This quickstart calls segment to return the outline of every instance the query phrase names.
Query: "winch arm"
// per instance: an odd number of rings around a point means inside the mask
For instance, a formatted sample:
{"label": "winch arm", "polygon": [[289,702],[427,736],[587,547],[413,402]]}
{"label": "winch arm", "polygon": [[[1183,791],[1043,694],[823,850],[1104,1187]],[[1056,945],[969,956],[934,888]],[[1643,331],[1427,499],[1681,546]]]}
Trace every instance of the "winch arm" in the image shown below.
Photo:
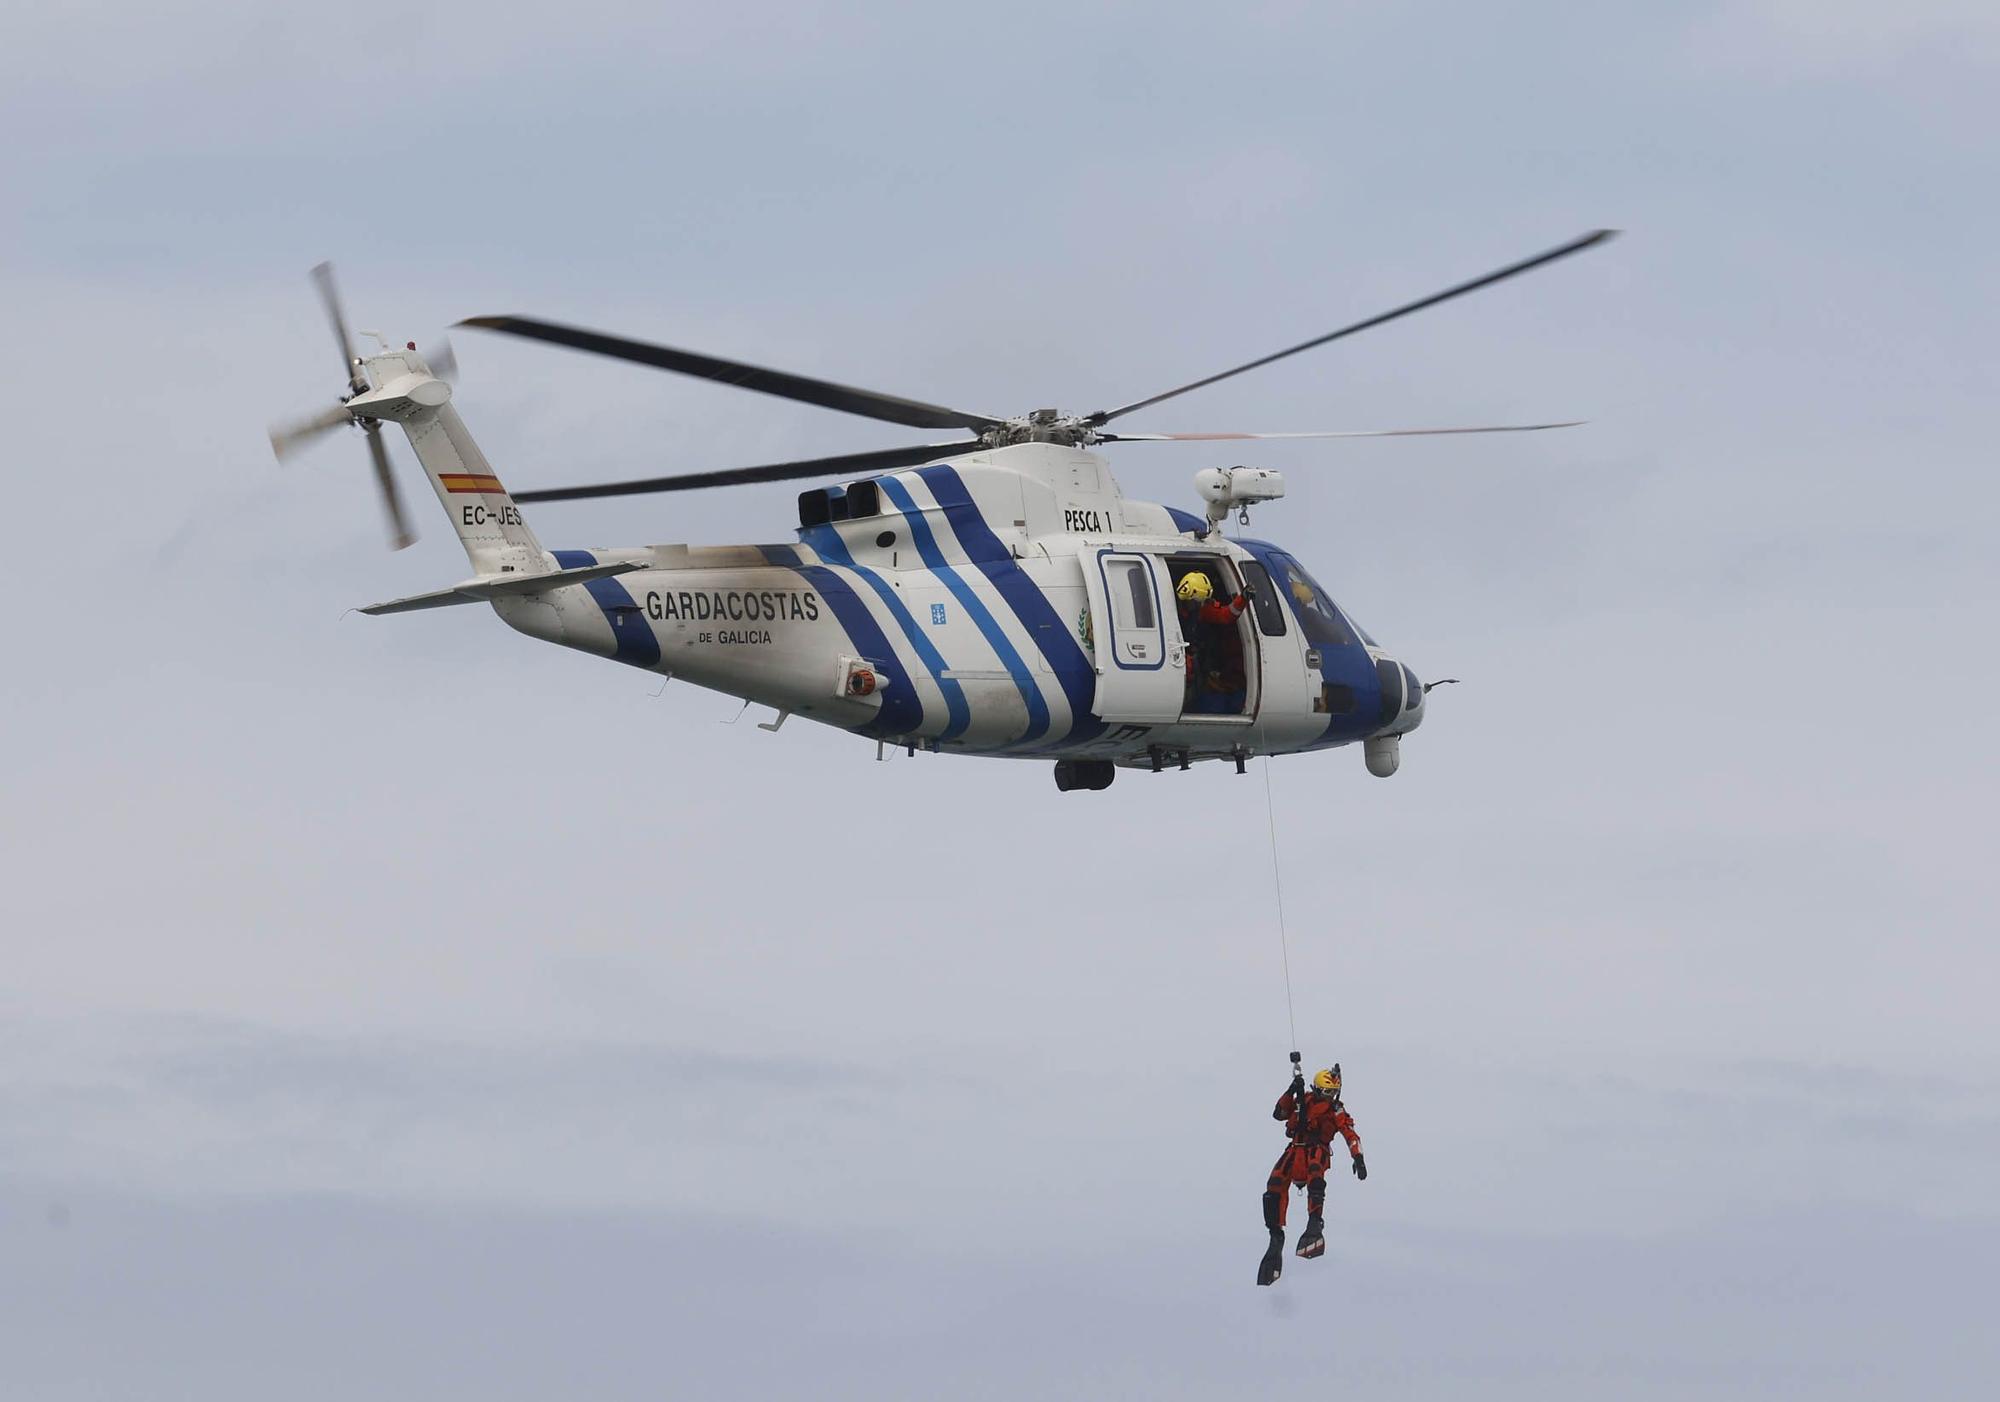
{"label": "winch arm", "polygon": [[1232,510],[1239,512],[1239,520],[1247,525],[1250,504],[1282,499],[1286,489],[1283,474],[1271,469],[1237,466],[1229,468],[1207,468],[1195,474],[1196,489],[1206,503],[1207,524],[1211,531],[1229,516]]}

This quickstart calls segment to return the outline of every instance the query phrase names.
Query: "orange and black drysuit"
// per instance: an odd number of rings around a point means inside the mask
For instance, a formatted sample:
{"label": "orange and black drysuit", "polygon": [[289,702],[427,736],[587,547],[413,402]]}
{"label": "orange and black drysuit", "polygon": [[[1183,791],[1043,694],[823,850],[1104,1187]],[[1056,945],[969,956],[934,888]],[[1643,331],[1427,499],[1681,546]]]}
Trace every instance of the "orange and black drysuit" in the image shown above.
{"label": "orange and black drysuit", "polygon": [[1191,608],[1184,604],[1181,609],[1184,634],[1190,645],[1186,655],[1186,666],[1189,677],[1195,675],[1197,651],[1202,651],[1202,624],[1211,627],[1233,627],[1249,606],[1247,597],[1239,593],[1226,602],[1212,598],[1196,607]]}
{"label": "orange and black drysuit", "polygon": [[1331,1143],[1336,1134],[1344,1140],[1358,1177],[1365,1177],[1366,1171],[1361,1142],[1352,1117],[1336,1095],[1310,1091],[1304,1093],[1304,1123],[1301,1129],[1297,1083],[1277,1100],[1272,1118],[1286,1122],[1291,1141],[1272,1168],[1263,1201],[1266,1227],[1275,1232],[1283,1229],[1292,1185],[1305,1185],[1309,1217],[1322,1218]]}
{"label": "orange and black drysuit", "polygon": [[1235,714],[1243,710],[1247,682],[1241,645],[1235,642],[1236,625],[1248,606],[1247,597],[1239,593],[1229,600],[1211,599],[1197,606],[1183,602],[1180,613],[1186,642],[1185,710]]}
{"label": "orange and black drysuit", "polygon": [[1197,622],[1228,625],[1240,618],[1248,606],[1247,597],[1239,592],[1226,602],[1211,598],[1200,606]]}

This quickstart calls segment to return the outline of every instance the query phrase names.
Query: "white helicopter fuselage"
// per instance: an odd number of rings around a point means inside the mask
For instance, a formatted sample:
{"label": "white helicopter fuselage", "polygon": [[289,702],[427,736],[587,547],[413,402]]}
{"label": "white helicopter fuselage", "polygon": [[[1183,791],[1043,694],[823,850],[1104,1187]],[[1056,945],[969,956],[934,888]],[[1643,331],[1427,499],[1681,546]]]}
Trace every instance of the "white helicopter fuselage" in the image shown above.
{"label": "white helicopter fuselage", "polygon": [[[1077,447],[1035,442],[998,447],[803,494],[796,544],[708,547],[682,544],[544,551],[448,402],[449,391],[413,354],[390,352],[365,361],[375,390],[350,402],[356,414],[402,423],[479,575],[450,590],[372,608],[382,613],[483,599],[517,631],[723,693],[892,745],[943,753],[1160,766],[1365,743],[1371,772],[1394,772],[1397,738],[1421,723],[1423,690],[1411,674],[1351,624],[1291,555],[1263,542],[1227,539],[1199,516],[1124,497],[1103,457]],[[1185,622],[1174,597],[1178,579],[1197,569],[1225,601],[1248,583],[1254,606],[1232,624]]]}

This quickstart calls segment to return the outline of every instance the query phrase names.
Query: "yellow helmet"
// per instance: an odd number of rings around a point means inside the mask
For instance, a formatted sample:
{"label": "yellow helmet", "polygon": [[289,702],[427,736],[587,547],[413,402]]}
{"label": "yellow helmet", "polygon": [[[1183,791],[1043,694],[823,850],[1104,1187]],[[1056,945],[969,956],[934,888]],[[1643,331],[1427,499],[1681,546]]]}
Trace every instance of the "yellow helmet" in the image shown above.
{"label": "yellow helmet", "polygon": [[1334,1067],[1320,1070],[1315,1075],[1312,1082],[1313,1089],[1321,1093],[1338,1094],[1341,1088],[1341,1077],[1338,1065]]}
{"label": "yellow helmet", "polygon": [[1177,596],[1183,603],[1205,603],[1211,598],[1213,590],[1212,583],[1206,574],[1197,570],[1189,573],[1180,580],[1176,590]]}

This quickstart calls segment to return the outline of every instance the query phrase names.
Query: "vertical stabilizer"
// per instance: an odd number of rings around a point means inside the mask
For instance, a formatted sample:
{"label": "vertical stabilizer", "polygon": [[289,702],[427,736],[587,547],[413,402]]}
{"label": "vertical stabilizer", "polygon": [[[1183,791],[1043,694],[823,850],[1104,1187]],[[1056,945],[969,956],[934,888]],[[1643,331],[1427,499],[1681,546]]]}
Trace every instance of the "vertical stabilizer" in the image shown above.
{"label": "vertical stabilizer", "polygon": [[454,408],[449,385],[435,376],[415,351],[392,351],[366,358],[363,362],[373,389],[348,401],[349,412],[402,426],[477,574],[541,573],[554,567]]}

